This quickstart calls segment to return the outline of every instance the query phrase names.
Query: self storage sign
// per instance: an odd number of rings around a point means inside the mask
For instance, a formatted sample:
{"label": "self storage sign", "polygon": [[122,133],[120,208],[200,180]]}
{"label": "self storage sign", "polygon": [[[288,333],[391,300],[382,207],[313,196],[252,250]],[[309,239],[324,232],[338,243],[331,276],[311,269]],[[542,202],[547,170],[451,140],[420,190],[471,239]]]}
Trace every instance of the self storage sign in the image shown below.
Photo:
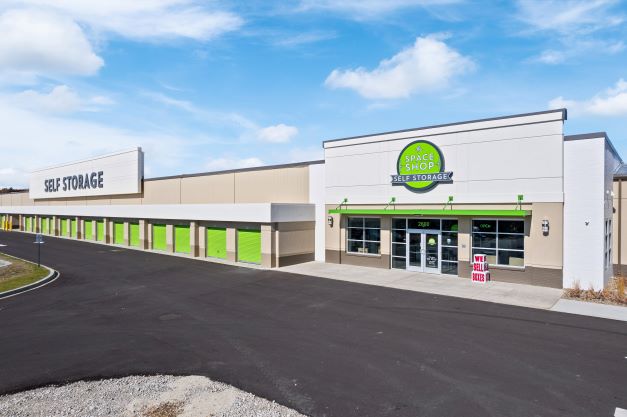
{"label": "self storage sign", "polygon": [[49,193],[55,193],[61,191],[76,190],[80,190],[102,188],[104,187],[104,174],[103,170],[98,172],[94,172],[76,175],[53,178],[44,180],[44,192]]}
{"label": "self storage sign", "polygon": [[401,152],[398,158],[397,165],[397,175],[391,175],[391,183],[394,185],[402,185],[412,191],[419,192],[424,192],[430,190],[442,182],[447,183],[452,182],[452,177],[453,173],[445,171],[444,166],[444,157],[441,151],[437,146],[430,142],[425,140],[417,140],[406,146]]}
{"label": "self storage sign", "polygon": [[41,199],[114,195],[125,195],[141,193],[141,186],[143,175],[143,153],[139,147],[134,149],[49,168],[36,171],[31,174],[29,192],[29,197],[36,200]]}

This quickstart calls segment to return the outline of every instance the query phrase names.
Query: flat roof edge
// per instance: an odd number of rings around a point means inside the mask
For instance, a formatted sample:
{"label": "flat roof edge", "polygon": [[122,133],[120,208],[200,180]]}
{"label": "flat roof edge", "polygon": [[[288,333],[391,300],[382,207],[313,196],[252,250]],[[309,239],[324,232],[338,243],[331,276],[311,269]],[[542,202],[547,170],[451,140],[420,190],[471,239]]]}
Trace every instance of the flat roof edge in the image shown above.
{"label": "flat roof edge", "polygon": [[195,177],[208,176],[214,175],[234,173],[255,171],[295,167],[320,164],[324,164],[326,160],[315,160],[311,161],[307,161],[292,163],[260,166],[256,167],[240,168],[228,170],[215,171],[187,174],[182,174],[149,178],[145,178],[144,181],[153,181],[171,179]]}
{"label": "flat roof edge", "polygon": [[606,132],[601,131],[599,132],[594,132],[581,134],[569,135],[564,135],[564,141],[586,140],[587,139],[603,138],[613,154],[619,160],[622,165],[623,161],[620,155],[609,138]]}
{"label": "flat roof edge", "polygon": [[539,115],[552,113],[561,112],[562,120],[567,120],[567,108],[560,108],[562,109],[557,109],[526,113],[504,116],[463,121],[444,124],[426,126],[406,129],[391,131],[386,131],[377,133],[347,137],[325,140],[322,144],[346,140],[355,139],[378,136],[388,134],[402,133],[420,130],[424,130],[445,127],[468,124],[484,122],[514,118]]}

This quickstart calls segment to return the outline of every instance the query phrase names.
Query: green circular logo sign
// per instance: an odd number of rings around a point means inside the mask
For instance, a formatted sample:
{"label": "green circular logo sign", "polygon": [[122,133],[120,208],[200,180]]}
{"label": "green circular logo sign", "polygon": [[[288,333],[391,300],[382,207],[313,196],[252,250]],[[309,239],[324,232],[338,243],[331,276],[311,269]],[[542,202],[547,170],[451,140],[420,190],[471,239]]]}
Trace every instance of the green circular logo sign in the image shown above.
{"label": "green circular logo sign", "polygon": [[397,165],[397,175],[392,175],[392,183],[395,185],[403,185],[409,189],[415,191],[427,191],[433,188],[440,182],[451,182],[452,172],[444,172],[444,158],[439,148],[431,142],[424,140],[417,140],[406,146],[401,152],[398,158]]}

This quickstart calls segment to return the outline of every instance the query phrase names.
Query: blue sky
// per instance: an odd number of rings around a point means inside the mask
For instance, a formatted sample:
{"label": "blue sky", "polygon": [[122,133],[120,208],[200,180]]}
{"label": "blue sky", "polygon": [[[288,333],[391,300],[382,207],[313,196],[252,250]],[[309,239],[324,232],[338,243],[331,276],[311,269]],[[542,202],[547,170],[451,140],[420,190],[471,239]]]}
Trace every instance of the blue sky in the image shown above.
{"label": "blue sky", "polygon": [[146,151],[146,177],[318,159],[322,157],[321,141],[334,138],[563,107],[570,109],[564,132],[568,134],[606,130],[619,152],[627,156],[627,97],[626,4],[617,0],[501,1],[440,0],[299,0],[287,1],[101,0],[3,0],[0,5],[0,139],[3,162],[0,168],[0,186],[26,186],[30,170],[138,145]]}

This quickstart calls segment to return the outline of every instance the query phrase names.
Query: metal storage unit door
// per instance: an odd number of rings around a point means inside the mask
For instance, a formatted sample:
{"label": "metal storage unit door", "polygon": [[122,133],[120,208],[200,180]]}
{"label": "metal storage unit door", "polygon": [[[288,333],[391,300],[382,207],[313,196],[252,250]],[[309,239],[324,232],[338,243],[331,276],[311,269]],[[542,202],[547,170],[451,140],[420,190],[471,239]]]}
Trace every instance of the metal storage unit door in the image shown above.
{"label": "metal storage unit door", "polygon": [[42,233],[47,234],[49,234],[49,219],[47,218],[42,218],[41,223],[42,221]]}
{"label": "metal storage unit door", "polygon": [[190,253],[190,225],[177,225],[173,228],[175,233],[174,240],[175,252],[180,253]]}
{"label": "metal storage unit door", "polygon": [[122,222],[115,222],[114,225],[114,243],[117,244],[123,245],[124,243],[124,223]]}
{"label": "metal storage unit door", "polygon": [[129,235],[130,246],[138,247],[140,246],[139,231],[139,224],[137,223],[130,223],[130,237]]}
{"label": "metal storage unit door", "polygon": [[167,250],[166,231],[166,224],[152,224],[152,248],[156,250]]}
{"label": "metal storage unit door", "polygon": [[63,236],[67,236],[69,231],[68,226],[68,219],[64,219],[66,218],[62,219],[61,220],[61,235]]}
{"label": "metal storage unit door", "polygon": [[84,239],[93,240],[93,220],[85,220],[84,223],[84,229],[85,227],[84,235]]}
{"label": "metal storage unit door", "polygon": [[99,241],[104,241],[105,230],[104,229],[104,221],[102,220],[97,220],[96,223],[96,240]]}
{"label": "metal storage unit door", "polygon": [[238,261],[252,263],[261,263],[261,234],[260,230],[239,229],[237,234],[238,244]]}
{"label": "metal storage unit door", "polygon": [[76,219],[71,219],[71,237],[77,237],[78,226],[77,221]]}
{"label": "metal storage unit door", "polygon": [[30,231],[32,230],[31,228],[32,226],[31,219],[32,218],[28,217],[26,219],[26,231]]}
{"label": "metal storage unit door", "polygon": [[226,259],[226,228],[206,228],[206,256],[215,258]]}

